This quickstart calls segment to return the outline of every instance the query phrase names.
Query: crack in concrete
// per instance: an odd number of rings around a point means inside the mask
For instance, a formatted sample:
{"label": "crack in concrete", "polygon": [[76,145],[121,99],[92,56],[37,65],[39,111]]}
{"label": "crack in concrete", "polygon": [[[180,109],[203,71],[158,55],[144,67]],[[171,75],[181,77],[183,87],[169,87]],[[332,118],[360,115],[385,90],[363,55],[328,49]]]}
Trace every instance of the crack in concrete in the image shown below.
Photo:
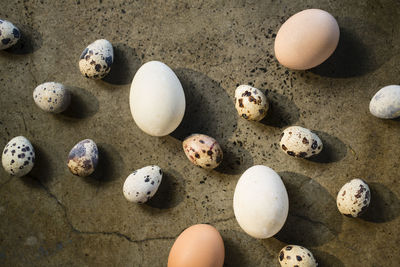
{"label": "crack in concrete", "polygon": [[337,232],[334,230],[333,230],[326,225],[324,225],[326,224],[320,221],[316,221],[309,218],[308,217],[296,214],[289,214],[291,215],[298,218],[302,219],[309,222],[313,224],[318,224],[324,227],[330,231],[333,235],[337,235]]}
{"label": "crack in concrete", "polygon": [[9,183],[13,178],[14,177],[10,177],[10,178],[6,180],[6,181],[1,184],[0,185],[0,189],[1,191],[2,187]]}
{"label": "crack in concrete", "polygon": [[215,220],[214,221],[210,221],[209,224],[214,224],[222,222],[225,222],[231,220],[235,218],[235,216],[232,216],[227,218]]}
{"label": "crack in concrete", "polygon": [[67,210],[65,206],[40,180],[30,175],[29,176],[29,177],[37,181],[39,184],[50,197],[53,198],[62,209],[67,223],[71,229],[71,231],[72,231],[78,234],[95,235],[113,235],[124,239],[132,243],[140,243],[158,240],[171,240],[176,238],[175,236],[165,237],[151,237],[143,239],[136,240],[125,234],[121,233],[117,231],[108,232],[106,231],[82,231],[76,228],[72,223],[68,215],[68,214]]}

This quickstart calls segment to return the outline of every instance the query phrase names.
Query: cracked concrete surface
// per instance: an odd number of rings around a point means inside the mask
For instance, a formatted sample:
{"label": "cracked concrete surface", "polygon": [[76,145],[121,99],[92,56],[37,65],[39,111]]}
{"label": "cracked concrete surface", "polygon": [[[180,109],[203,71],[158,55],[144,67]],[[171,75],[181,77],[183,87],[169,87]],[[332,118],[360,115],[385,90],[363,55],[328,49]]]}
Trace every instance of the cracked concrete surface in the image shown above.
{"label": "cracked concrete surface", "polygon": [[[276,1],[141,1],[11,1],[1,2],[0,18],[10,20],[22,30],[23,38],[14,48],[0,52],[0,144],[1,148],[14,136],[25,135],[36,149],[37,161],[31,173],[24,178],[10,178],[4,171],[0,170],[0,266],[165,266],[170,248],[182,230],[195,223],[210,223],[219,230],[225,242],[226,254],[225,266],[279,266],[277,255],[282,247],[288,244],[304,245],[313,252],[321,266],[397,266],[399,261],[400,168],[398,155],[400,122],[396,120],[380,120],[370,115],[368,109],[369,100],[382,86],[398,83],[400,53],[400,3],[394,0],[370,1]],[[158,138],[147,136],[136,127],[131,116],[128,101],[131,79],[140,65],[151,60],[160,60],[169,65],[180,79],[185,91],[187,106],[185,117],[179,128],[169,136]],[[287,187],[290,203],[288,220],[282,230],[273,238],[262,240],[251,238],[242,231],[234,218],[232,206],[233,193],[237,180],[246,169],[254,164],[263,164],[277,170]],[[322,65],[309,71],[292,71],[280,66],[273,56],[273,42],[280,25],[292,14],[310,7],[326,9],[336,17],[341,29],[341,38],[335,54]],[[165,175],[156,195],[146,205],[135,205],[126,201],[122,193],[123,181],[133,170],[155,163],[164,170]],[[181,141],[188,135],[196,132],[207,134],[217,139],[224,150],[225,157],[221,166],[211,172],[197,168],[188,161],[181,148]],[[278,145],[281,131],[289,125],[300,125],[316,131],[324,143],[323,153],[309,160],[293,159],[281,152]],[[88,44],[99,38],[107,38],[115,47],[115,61],[110,74],[100,81],[88,80],[80,75],[77,59]],[[362,178],[370,184],[372,198],[371,205],[364,217],[355,219],[342,216],[337,210],[335,201],[337,192],[344,183],[353,178]],[[260,122],[248,122],[238,117],[234,105],[234,90],[238,84],[249,84],[268,92],[271,108],[266,118]],[[45,114],[36,107],[32,98],[33,89],[39,84],[48,81],[61,82],[70,88],[72,95],[71,108],[59,115]],[[100,155],[98,169],[89,178],[78,178],[69,173],[66,163],[68,152],[77,142],[89,137],[97,143]]]}

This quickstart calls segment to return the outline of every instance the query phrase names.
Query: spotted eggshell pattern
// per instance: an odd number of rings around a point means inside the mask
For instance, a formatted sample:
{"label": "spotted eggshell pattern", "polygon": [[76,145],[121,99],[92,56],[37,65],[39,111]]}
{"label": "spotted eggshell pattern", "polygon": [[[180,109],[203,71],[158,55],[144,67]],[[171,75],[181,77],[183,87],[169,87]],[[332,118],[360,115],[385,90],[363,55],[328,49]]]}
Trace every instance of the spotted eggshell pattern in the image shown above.
{"label": "spotted eggshell pattern", "polygon": [[128,201],[137,203],[141,204],[144,203],[154,196],[161,182],[163,173],[160,167],[155,165],[151,165],[142,168],[135,171],[127,177],[123,186],[123,193],[125,197]]}
{"label": "spotted eggshell pattern", "polygon": [[286,266],[309,267],[314,267],[318,266],[318,265],[312,253],[307,249],[301,246],[293,245],[290,245],[286,246],[280,251],[279,256],[279,260],[280,264],[282,267]]}
{"label": "spotted eggshell pattern", "polygon": [[8,48],[16,44],[20,38],[21,36],[20,30],[13,24],[9,21],[3,20],[0,19],[0,50],[3,50]]}
{"label": "spotted eggshell pattern", "polygon": [[207,169],[213,169],[217,167],[221,162],[223,158],[223,152],[220,146],[217,141],[213,138],[206,135],[200,134],[193,134],[185,139],[183,142],[183,148],[186,155],[189,160],[194,164],[200,167]]}
{"label": "spotted eggshell pattern", "polygon": [[106,76],[109,72],[114,58],[114,54],[112,44],[108,41],[104,39],[100,39],[90,44],[82,53],[80,57],[79,66],[81,73],[87,78],[96,79],[100,79]]}
{"label": "spotted eggshell pattern", "polygon": [[298,126],[291,126],[284,130],[281,135],[280,146],[283,151],[289,155],[294,157],[307,158],[311,156],[315,155],[321,152],[323,145],[321,139],[317,135],[313,133],[308,129]]}
{"label": "spotted eggshell pattern", "polygon": [[22,136],[17,136],[10,140],[6,145],[3,151],[2,156],[2,165],[6,172],[14,176],[19,177],[23,176],[30,172],[34,165],[35,159],[35,153],[34,149],[32,145],[28,139]]}
{"label": "spotted eggshell pattern", "polygon": [[67,164],[69,169],[73,174],[78,176],[83,177],[87,176],[94,172],[98,162],[98,149],[94,141],[90,139],[85,139],[76,144],[71,150],[69,154]]}
{"label": "spotted eggshell pattern", "polygon": [[379,118],[386,119],[391,119],[396,118],[400,116],[400,85],[390,85],[384,87],[377,92],[371,100],[369,107],[371,114]]}
{"label": "spotted eggshell pattern", "polygon": [[363,180],[359,179],[354,179],[344,185],[340,190],[337,196],[337,206],[340,212],[345,215],[351,215],[352,217],[356,217],[363,213],[370,204],[371,195],[369,187]]}
{"label": "spotted eggshell pattern", "polygon": [[269,107],[268,101],[264,93],[260,90],[256,88],[252,87],[248,85],[239,85],[235,91],[235,106],[240,116],[248,120],[255,121],[259,121],[263,119],[266,115]]}
{"label": "spotted eggshell pattern", "polygon": [[53,113],[59,113],[67,109],[70,103],[71,95],[68,89],[63,85],[59,83],[53,82],[48,82],[41,84],[34,89],[33,96],[35,102],[38,107],[45,111]]}

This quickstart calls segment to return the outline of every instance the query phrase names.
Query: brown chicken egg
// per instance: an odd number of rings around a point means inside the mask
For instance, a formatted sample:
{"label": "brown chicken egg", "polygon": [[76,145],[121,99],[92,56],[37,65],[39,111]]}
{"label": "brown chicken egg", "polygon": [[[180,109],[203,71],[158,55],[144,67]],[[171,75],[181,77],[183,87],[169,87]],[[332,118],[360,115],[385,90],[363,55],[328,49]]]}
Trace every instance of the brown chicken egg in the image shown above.
{"label": "brown chicken egg", "polygon": [[300,70],[310,69],[324,62],[334,51],[338,44],[340,32],[338,24],[334,17],[329,13],[323,10],[317,9],[307,9],[295,14],[291,17],[282,25],[277,34],[274,45],[275,55],[278,61],[283,65],[291,69]]}
{"label": "brown chicken egg", "polygon": [[197,224],[188,228],[181,233],[175,241],[170,251],[168,261],[168,267],[222,267],[224,262],[225,252],[223,240],[220,234],[213,226],[205,224]]}

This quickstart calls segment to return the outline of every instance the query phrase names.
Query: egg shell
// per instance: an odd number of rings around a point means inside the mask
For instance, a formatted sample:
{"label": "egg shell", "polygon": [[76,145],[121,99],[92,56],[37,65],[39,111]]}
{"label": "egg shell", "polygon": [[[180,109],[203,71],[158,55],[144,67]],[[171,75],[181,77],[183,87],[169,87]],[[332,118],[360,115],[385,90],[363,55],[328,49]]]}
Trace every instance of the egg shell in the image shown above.
{"label": "egg shell", "polygon": [[155,165],[151,165],[142,168],[135,171],[127,177],[123,186],[123,193],[125,197],[128,201],[137,203],[141,204],[144,203],[154,196],[162,180],[162,175],[163,173],[160,167]]}
{"label": "egg shell", "polygon": [[240,178],[236,186],[233,199],[233,207],[235,216],[241,228],[249,235],[256,238],[268,238],[276,234],[283,226],[286,220],[288,214],[289,202],[286,189],[279,175],[273,170],[267,166],[257,165],[246,170]]}
{"label": "egg shell", "polygon": [[16,44],[21,37],[21,34],[19,29],[12,23],[6,20],[1,20],[0,18],[0,50],[3,50],[8,48]]}
{"label": "egg shell", "polygon": [[66,110],[70,103],[71,95],[68,89],[63,85],[59,83],[53,82],[47,82],[42,84],[41,84],[34,89],[33,93],[33,97],[36,104],[39,108],[45,111],[53,113],[59,113]]}
{"label": "egg shell", "polygon": [[164,63],[157,61],[150,61],[141,66],[135,75],[131,85],[130,94],[130,107],[133,118],[138,127],[147,134],[154,136],[163,136],[167,135],[176,129],[182,121],[184,115],[186,102],[184,92],[181,83],[173,71]]}
{"label": "egg shell", "polygon": [[283,65],[289,68],[299,70],[309,69],[321,64],[333,53],[337,46],[339,39],[340,32],[338,24],[334,17],[327,12],[319,9],[307,9],[293,15],[281,26],[277,34],[274,45],[275,55],[278,61]]}
{"label": "egg shell", "polygon": [[210,225],[204,224],[197,224],[188,228],[181,233],[175,241],[170,251],[168,259],[168,267],[222,267],[224,262],[225,252],[223,240],[217,229]]}
{"label": "egg shell", "polygon": [[10,140],[6,145],[3,151],[2,156],[2,165],[6,172],[14,176],[19,177],[23,176],[29,173],[34,166],[35,158],[35,153],[34,149],[32,145],[28,139],[22,136],[17,136]]}
{"label": "egg shell", "polygon": [[87,46],[80,56],[79,65],[80,70],[82,74],[87,78],[96,79],[100,79],[106,76],[110,72],[111,68],[114,58],[114,54],[112,44],[108,41],[104,39],[99,39]]}
{"label": "egg shell", "polygon": [[357,217],[363,213],[366,210],[370,203],[371,195],[369,187],[363,180],[359,179],[353,179],[344,185],[340,190],[337,196],[337,206],[340,212],[345,215],[350,215],[353,217]]}
{"label": "egg shell", "polygon": [[264,93],[260,90],[256,88],[252,87],[248,85],[239,85],[235,91],[235,106],[237,110],[239,115],[247,120],[258,121],[262,120],[266,116],[269,106],[268,101]]}
{"label": "egg shell", "polygon": [[73,174],[78,176],[83,177],[87,176],[93,173],[97,165],[98,161],[98,150],[97,146],[93,140],[89,139],[85,139],[76,144],[71,150],[68,156],[67,164],[69,169]]}
{"label": "egg shell", "polygon": [[377,92],[373,97],[370,102],[369,107],[371,114],[379,118],[386,119],[391,119],[396,118],[400,116],[400,85],[390,85],[384,87]]}
{"label": "egg shell", "polygon": [[207,169],[213,169],[217,167],[222,161],[223,157],[223,152],[220,146],[217,141],[213,138],[209,136],[202,134],[193,134],[185,139],[183,142],[183,148],[186,155],[189,160],[194,164],[200,167]]}
{"label": "egg shell", "polygon": [[289,155],[294,157],[307,158],[320,153],[323,149],[323,145],[321,139],[315,134],[308,129],[298,126],[292,126],[285,129],[281,135],[280,146],[283,151]]}
{"label": "egg shell", "polygon": [[312,253],[307,249],[301,246],[293,245],[289,245],[287,246],[286,246],[280,251],[279,256],[279,260],[280,264],[282,267],[286,266],[309,267],[317,267],[318,265]]}

